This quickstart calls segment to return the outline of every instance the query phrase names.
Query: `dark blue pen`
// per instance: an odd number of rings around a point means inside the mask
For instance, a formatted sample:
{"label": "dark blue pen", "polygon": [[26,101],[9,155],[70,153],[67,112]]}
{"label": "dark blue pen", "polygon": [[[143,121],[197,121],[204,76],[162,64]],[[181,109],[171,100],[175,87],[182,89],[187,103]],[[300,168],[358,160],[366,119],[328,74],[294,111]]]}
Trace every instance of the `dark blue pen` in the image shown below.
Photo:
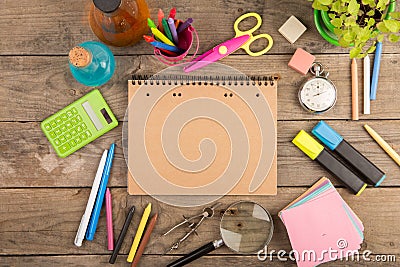
{"label": "dark blue pen", "polygon": [[108,152],[106,162],[99,187],[99,190],[96,199],[95,205],[93,209],[88,228],[86,234],[86,239],[90,241],[94,240],[94,234],[95,234],[102,206],[109,177],[113,159],[114,158],[114,154],[115,144],[111,144],[110,148]]}

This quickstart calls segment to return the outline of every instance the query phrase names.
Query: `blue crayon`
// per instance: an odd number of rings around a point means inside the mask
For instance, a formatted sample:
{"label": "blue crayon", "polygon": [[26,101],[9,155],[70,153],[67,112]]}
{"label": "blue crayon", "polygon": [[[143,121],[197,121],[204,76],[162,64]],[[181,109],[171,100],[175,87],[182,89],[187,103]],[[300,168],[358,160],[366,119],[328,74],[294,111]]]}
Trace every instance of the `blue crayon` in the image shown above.
{"label": "blue crayon", "polygon": [[182,49],[163,43],[163,42],[154,41],[149,43],[155,47],[166,50],[179,54],[182,53]]}

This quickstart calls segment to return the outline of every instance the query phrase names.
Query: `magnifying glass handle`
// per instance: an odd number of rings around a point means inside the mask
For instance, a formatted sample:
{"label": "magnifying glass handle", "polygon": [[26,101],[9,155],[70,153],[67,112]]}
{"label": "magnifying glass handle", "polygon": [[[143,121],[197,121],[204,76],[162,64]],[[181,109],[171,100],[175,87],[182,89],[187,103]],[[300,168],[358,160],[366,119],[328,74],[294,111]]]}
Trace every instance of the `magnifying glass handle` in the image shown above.
{"label": "magnifying glass handle", "polygon": [[178,267],[183,266],[195,260],[224,245],[224,243],[222,239],[218,240],[216,240],[205,245],[197,249],[183,257],[167,265],[167,267]]}

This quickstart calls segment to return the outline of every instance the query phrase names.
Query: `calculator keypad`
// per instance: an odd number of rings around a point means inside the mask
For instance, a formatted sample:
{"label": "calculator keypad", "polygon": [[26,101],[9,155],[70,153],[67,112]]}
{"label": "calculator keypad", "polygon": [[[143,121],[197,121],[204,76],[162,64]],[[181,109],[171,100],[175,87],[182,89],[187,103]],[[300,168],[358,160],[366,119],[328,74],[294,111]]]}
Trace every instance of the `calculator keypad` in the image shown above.
{"label": "calculator keypad", "polygon": [[75,107],[66,111],[52,120],[48,123],[44,125],[44,129],[49,132],[49,136],[54,140],[54,143],[58,148],[61,153],[65,153],[88,138],[92,136],[92,134],[85,123],[83,122],[82,118],[78,113],[77,109]]}

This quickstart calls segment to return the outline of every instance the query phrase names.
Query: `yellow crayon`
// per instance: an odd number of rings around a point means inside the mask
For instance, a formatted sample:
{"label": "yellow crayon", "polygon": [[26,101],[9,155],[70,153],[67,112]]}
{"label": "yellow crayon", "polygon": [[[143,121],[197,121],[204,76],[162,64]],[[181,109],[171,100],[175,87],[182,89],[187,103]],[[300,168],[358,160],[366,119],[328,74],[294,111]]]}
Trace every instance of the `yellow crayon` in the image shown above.
{"label": "yellow crayon", "polygon": [[136,253],[140,241],[142,236],[151,211],[151,203],[149,203],[145,209],[143,213],[143,215],[140,222],[130,250],[127,260],[127,262],[132,262]]}
{"label": "yellow crayon", "polygon": [[166,44],[173,46],[175,46],[173,42],[172,42],[162,33],[156,28],[151,28],[151,30],[154,35],[155,36],[159,39]]}

